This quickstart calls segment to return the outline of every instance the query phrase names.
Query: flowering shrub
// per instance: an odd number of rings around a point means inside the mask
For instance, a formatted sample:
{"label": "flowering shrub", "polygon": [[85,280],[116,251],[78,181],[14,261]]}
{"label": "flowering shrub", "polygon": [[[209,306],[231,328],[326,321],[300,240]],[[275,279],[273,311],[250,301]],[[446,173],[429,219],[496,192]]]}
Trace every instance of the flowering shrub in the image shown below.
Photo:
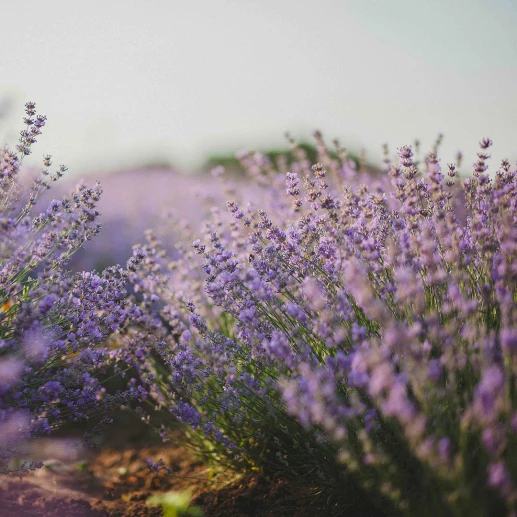
{"label": "flowering shrub", "polygon": [[[125,391],[108,395],[94,374],[104,372],[121,354],[101,345],[131,318],[138,322],[141,316],[137,307],[127,299],[125,287],[129,270],[118,267],[107,268],[102,273],[88,272],[73,274],[66,271],[67,259],[100,231],[95,206],[102,191],[97,183],[92,189],[81,185],[68,197],[51,201],[45,212],[34,216],[33,211],[40,195],[67,170],[62,165],[55,175],[48,173],[52,158],[46,155],[41,177],[36,178],[25,198],[20,177],[20,169],[24,156],[28,155],[46,121],[46,116],[36,115],[35,103],[26,103],[25,127],[15,151],[5,148],[0,151],[0,472],[34,469],[42,463],[26,459],[25,442],[49,434],[51,430],[65,423],[84,421],[97,416],[96,426],[100,429],[107,421],[106,412],[141,395],[135,385]],[[139,261],[134,257],[127,264],[133,269]]]}
{"label": "flowering shrub", "polygon": [[[505,159],[494,175],[488,172],[490,140],[484,139],[470,178],[460,180],[455,163],[443,174],[435,149],[418,163],[410,146],[399,148],[399,160],[392,162],[386,154],[386,175],[374,177],[358,170],[338,144],[332,154],[317,134],[320,163],[311,168],[301,149],[289,170],[254,153],[241,156],[244,165],[258,185],[253,200],[264,204],[259,209],[236,199],[228,202],[229,218],[214,210],[204,238],[180,248],[184,258],[168,263],[157,239],[150,233],[148,243],[135,251],[145,259],[132,279],[146,309],[157,315],[147,341],[155,350],[145,359],[155,407],[189,425],[192,438],[218,461],[226,461],[237,467],[303,478],[334,495],[366,493],[371,503],[391,515],[506,515],[517,510],[517,174]],[[161,419],[164,438],[168,427]]]}

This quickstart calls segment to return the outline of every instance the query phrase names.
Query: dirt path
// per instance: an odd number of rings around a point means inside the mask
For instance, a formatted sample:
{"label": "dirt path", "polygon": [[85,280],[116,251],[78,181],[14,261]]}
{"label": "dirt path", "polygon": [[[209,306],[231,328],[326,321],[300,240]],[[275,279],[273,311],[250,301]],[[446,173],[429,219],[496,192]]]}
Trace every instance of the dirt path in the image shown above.
{"label": "dirt path", "polygon": [[[152,494],[188,490],[192,491],[193,503],[203,509],[206,517],[305,517],[309,515],[355,517],[360,515],[354,512],[343,513],[343,509],[320,506],[312,491],[281,479],[267,481],[256,476],[239,477],[230,472],[220,472],[216,475],[182,444],[182,435],[178,431],[178,443],[161,444],[134,422],[123,420],[111,429],[104,444],[98,450],[78,451],[63,439],[39,444],[39,458],[44,453],[45,467],[25,475],[0,476],[0,517],[158,517],[162,515],[161,509],[147,506],[146,501]],[[172,473],[150,471],[146,463],[148,459],[161,460],[172,469]]]}
{"label": "dirt path", "polygon": [[[0,477],[0,517],[51,517],[55,516],[86,517],[116,517],[161,516],[160,509],[147,507],[145,500],[154,493],[191,489],[197,495],[208,489],[207,467],[181,447],[170,445],[156,445],[151,447],[123,449],[106,447],[96,453],[90,451],[86,454],[75,458],[47,459],[42,469],[21,476],[13,475]],[[146,465],[146,459],[163,459],[175,472],[171,475],[165,472],[151,472]]]}

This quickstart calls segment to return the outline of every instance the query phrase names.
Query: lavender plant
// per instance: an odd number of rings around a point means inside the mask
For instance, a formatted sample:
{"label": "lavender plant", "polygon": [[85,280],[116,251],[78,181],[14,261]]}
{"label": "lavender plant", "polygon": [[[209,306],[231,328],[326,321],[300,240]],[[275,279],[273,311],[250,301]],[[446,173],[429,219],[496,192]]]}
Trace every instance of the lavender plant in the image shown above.
{"label": "lavender plant", "polygon": [[[329,493],[340,494],[346,485],[366,494],[382,515],[517,515],[516,409],[517,293],[517,174],[505,159],[494,175],[488,172],[490,140],[484,138],[470,178],[460,179],[456,162],[443,173],[437,154],[439,142],[429,154],[417,162],[411,146],[400,147],[396,161],[386,151],[384,176],[373,177],[356,168],[336,141],[336,153],[331,155],[320,135],[316,134],[320,162],[312,167],[301,149],[293,145],[297,160],[288,170],[282,160],[275,164],[255,153],[242,154],[243,165],[258,184],[255,198],[264,203],[261,209],[234,199],[227,204],[231,220],[214,210],[203,239],[195,239],[192,247],[182,246],[183,258],[168,264],[158,241],[151,233],[147,244],[136,249],[145,258],[132,279],[147,309],[156,315],[152,356],[147,357],[148,379],[157,408],[187,424],[206,452],[237,467],[303,478]],[[167,425],[160,430],[167,437]]]}
{"label": "lavender plant", "polygon": [[[50,174],[51,156],[44,156],[44,168],[26,193],[19,175],[23,158],[28,155],[46,121],[46,116],[36,114],[35,103],[26,103],[25,127],[14,152],[7,147],[0,151],[0,473],[15,470],[27,471],[42,465],[38,460],[27,456],[26,442],[46,435],[63,424],[87,421],[95,417],[97,430],[108,422],[107,412],[141,395],[135,384],[123,392],[107,394],[96,375],[106,371],[121,354],[103,343],[131,318],[138,322],[141,316],[138,309],[127,299],[125,287],[129,270],[119,267],[106,268],[102,273],[88,272],[73,274],[65,270],[68,259],[99,232],[98,213],[95,207],[102,191],[99,184],[91,188],[81,185],[69,196],[59,200],[52,200],[45,211],[35,215],[34,209],[44,191],[66,171],[62,165],[55,174]],[[139,260],[132,258],[127,266],[133,268]],[[91,429],[84,437],[87,441],[96,429]]]}

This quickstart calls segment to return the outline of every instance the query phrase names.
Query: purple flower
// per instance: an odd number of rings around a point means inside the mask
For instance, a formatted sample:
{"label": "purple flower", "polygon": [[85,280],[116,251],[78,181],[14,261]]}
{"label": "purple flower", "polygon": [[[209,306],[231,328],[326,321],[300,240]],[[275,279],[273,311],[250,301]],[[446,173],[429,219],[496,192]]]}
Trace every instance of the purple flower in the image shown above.
{"label": "purple flower", "polygon": [[500,340],[502,348],[512,353],[517,352],[517,328],[503,328],[500,332]]}
{"label": "purple flower", "polygon": [[435,359],[431,359],[433,360],[429,360],[428,371],[428,376],[431,381],[436,382],[440,379],[442,371],[442,368],[440,364],[440,361]]}
{"label": "purple flower", "polygon": [[502,494],[506,495],[510,492],[512,485],[511,479],[505,467],[504,462],[497,462],[489,465],[488,470],[488,481],[491,486],[498,489]]}
{"label": "purple flower", "polygon": [[46,123],[46,119],[47,117],[43,115],[38,115],[36,119],[35,121],[34,119],[33,125],[39,128],[44,126]]}
{"label": "purple flower", "polygon": [[476,388],[473,405],[479,417],[491,421],[497,418],[497,415],[503,394],[504,382],[505,381],[503,372],[498,366],[494,365],[485,371],[481,381]]}
{"label": "purple flower", "polygon": [[404,146],[398,149],[398,154],[400,158],[401,162],[401,164],[405,167],[410,167],[414,164],[412,158],[413,154],[411,146]]}
{"label": "purple flower", "polygon": [[383,411],[386,415],[396,417],[406,424],[410,423],[415,414],[415,409],[413,405],[408,399],[405,385],[399,381],[397,381],[391,386],[387,397],[381,406]]}
{"label": "purple flower", "polygon": [[371,395],[375,397],[379,395],[384,391],[389,389],[394,381],[393,370],[393,366],[387,363],[381,363],[373,372],[369,380],[369,391]]}
{"label": "purple flower", "polygon": [[46,214],[49,216],[55,215],[61,208],[62,204],[62,202],[58,200],[53,200],[50,204],[47,210]]}

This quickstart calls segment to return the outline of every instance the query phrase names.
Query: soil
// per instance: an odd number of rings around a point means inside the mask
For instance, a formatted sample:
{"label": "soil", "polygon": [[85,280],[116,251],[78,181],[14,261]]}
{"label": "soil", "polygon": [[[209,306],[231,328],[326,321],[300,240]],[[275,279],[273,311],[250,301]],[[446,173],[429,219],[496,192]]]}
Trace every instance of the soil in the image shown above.
{"label": "soil", "polygon": [[[160,443],[128,415],[122,415],[98,449],[80,451],[70,447],[70,435],[39,444],[38,454],[47,456],[45,467],[29,474],[0,476],[0,517],[158,517],[163,514],[161,508],[148,506],[146,502],[152,494],[188,490],[192,491],[192,504],[202,508],[206,517],[304,517],[312,515],[322,516],[364,517],[371,514],[357,513],[352,509],[330,508],[317,498],[312,490],[282,479],[266,480],[258,476],[238,476],[231,472],[216,472],[201,461],[185,447],[178,431],[178,443]],[[147,459],[160,460],[173,469],[172,475],[165,471],[150,471],[146,464]]]}

